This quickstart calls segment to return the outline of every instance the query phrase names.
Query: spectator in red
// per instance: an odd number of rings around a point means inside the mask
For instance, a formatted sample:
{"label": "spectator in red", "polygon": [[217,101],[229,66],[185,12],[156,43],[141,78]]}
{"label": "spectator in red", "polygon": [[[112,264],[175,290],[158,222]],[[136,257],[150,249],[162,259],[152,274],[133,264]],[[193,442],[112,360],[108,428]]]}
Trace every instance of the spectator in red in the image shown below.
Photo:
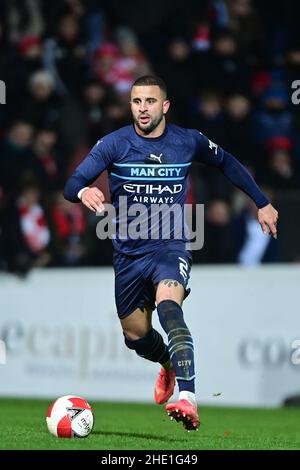
{"label": "spectator in red", "polygon": [[18,50],[21,60],[17,71],[16,72],[19,77],[21,86],[27,83],[30,76],[35,72],[43,68],[42,55],[42,41],[40,37],[36,36],[26,36],[22,38],[18,45]]}
{"label": "spectator in red", "polygon": [[17,199],[11,199],[10,204],[8,204],[4,215],[3,232],[3,236],[6,260],[9,270],[20,273],[25,273],[33,267],[44,266],[49,265],[51,258],[49,252],[51,236],[46,218],[45,211],[41,202],[41,195],[40,190],[35,181],[28,180],[23,186]]}
{"label": "spectator in red", "polygon": [[57,186],[59,179],[58,163],[57,163],[55,151],[55,146],[57,139],[57,134],[55,130],[51,128],[43,128],[38,130],[35,136],[32,147],[33,153],[42,168],[43,188],[49,190],[53,189]]}
{"label": "spectator in red", "polygon": [[83,243],[83,236],[85,232],[86,226],[83,209],[81,205],[72,204],[65,200],[61,192],[58,192],[55,196],[54,204],[51,213],[54,241],[56,256],[56,264],[67,266],[74,266],[82,264],[86,253],[85,247]]}
{"label": "spectator in red", "polygon": [[134,80],[134,76],[131,70],[127,67],[125,62],[121,58],[120,52],[117,46],[114,43],[108,42],[101,45],[95,52],[93,66],[94,73],[105,85],[112,86],[114,90],[120,94],[128,94],[130,90],[131,85]]}
{"label": "spectator in red", "polygon": [[265,184],[269,184],[272,188],[279,189],[300,189],[300,179],[296,169],[295,162],[293,156],[293,144],[291,140],[284,136],[277,136],[270,139],[267,143],[268,160],[267,161],[267,170],[265,176]]}

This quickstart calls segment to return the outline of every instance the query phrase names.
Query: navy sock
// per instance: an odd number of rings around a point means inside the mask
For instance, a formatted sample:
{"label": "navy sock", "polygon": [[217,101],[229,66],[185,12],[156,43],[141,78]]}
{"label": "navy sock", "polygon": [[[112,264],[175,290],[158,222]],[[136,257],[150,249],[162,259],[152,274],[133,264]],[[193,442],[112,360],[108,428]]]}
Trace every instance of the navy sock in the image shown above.
{"label": "navy sock", "polygon": [[187,327],[183,318],[183,311],[179,304],[171,300],[163,300],[157,307],[159,319],[162,327],[168,336],[168,344],[170,356],[178,384],[179,391],[189,391],[195,393],[195,381],[194,358],[194,354],[193,341],[189,330]]}
{"label": "navy sock", "polygon": [[162,337],[159,332],[152,328],[145,336],[137,340],[129,340],[124,333],[125,342],[126,346],[130,349],[135,350],[138,355],[153,362],[157,362],[163,364],[169,361],[170,359],[168,348],[165,344]]}

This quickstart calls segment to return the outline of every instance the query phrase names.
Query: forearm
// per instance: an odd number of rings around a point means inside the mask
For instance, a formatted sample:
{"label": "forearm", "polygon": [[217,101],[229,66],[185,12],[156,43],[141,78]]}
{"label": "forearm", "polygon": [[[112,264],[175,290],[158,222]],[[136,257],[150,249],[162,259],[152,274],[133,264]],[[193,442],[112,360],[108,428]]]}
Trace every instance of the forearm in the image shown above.
{"label": "forearm", "polygon": [[80,190],[90,186],[97,178],[109,165],[111,159],[109,139],[104,139],[97,142],[97,143],[86,157],[80,164],[75,171],[67,181],[64,190],[64,198],[72,202],[79,202],[78,194]]}
{"label": "forearm", "polygon": [[226,177],[237,187],[246,193],[255,203],[258,208],[261,208],[265,206],[270,203],[269,199],[264,195],[249,172],[237,159],[227,152],[224,151],[223,159],[219,167]]}
{"label": "forearm", "polygon": [[87,182],[85,178],[78,174],[73,174],[67,181],[64,190],[63,194],[65,198],[66,199],[72,202],[80,202],[80,200],[78,196],[79,191],[88,186],[90,182]]}

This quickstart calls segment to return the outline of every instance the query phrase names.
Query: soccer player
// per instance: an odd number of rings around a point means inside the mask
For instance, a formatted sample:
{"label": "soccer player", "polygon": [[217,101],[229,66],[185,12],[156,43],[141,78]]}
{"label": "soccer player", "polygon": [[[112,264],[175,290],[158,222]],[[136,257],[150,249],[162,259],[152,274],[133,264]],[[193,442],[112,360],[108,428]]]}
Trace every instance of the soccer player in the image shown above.
{"label": "soccer player", "polygon": [[[121,223],[118,215],[120,196],[126,197],[128,208],[135,203],[143,203],[148,211],[154,203],[172,205],[179,204],[183,211],[187,188],[187,178],[191,163],[197,161],[218,168],[238,187],[251,197],[258,209],[258,220],[265,235],[269,232],[276,238],[278,214],[245,168],[231,155],[211,141],[197,130],[183,128],[167,123],[165,117],[170,106],[165,83],[157,76],[144,76],[137,79],[131,89],[131,108],[133,123],[101,138],[66,183],[63,196],[70,201],[82,203],[94,212],[104,212],[104,195],[100,189],[92,185],[94,181],[104,170],[108,170],[112,202],[116,210],[117,225]],[[195,374],[193,340],[183,315],[182,304],[189,292],[187,288],[192,260],[184,239],[151,237],[149,227],[149,237],[138,239],[117,236],[114,240],[115,299],[126,346],[145,359],[162,364],[155,387],[154,397],[157,404],[166,403],[173,395],[176,378],[179,390],[178,401],[166,405],[166,410],[171,419],[181,421],[187,430],[198,430],[199,420],[195,395]],[[151,318],[156,305],[160,323],[168,338],[167,346],[158,331],[153,328]]]}

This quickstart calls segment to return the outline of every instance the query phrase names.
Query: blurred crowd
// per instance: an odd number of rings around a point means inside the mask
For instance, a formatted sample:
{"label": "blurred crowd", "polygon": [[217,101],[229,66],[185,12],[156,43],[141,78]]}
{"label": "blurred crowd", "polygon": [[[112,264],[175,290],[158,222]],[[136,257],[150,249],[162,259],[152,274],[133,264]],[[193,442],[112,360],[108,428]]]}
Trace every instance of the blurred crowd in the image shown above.
{"label": "blurred crowd", "polygon": [[[6,104],[0,107],[0,269],[24,274],[33,266],[78,266],[111,264],[112,251],[110,242],[96,239],[95,229],[98,219],[80,204],[71,204],[63,199],[62,190],[67,177],[100,137],[130,122],[129,95],[132,82],[141,75],[154,73],[166,80],[172,105],[168,119],[177,124],[198,129],[238,158],[250,171],[272,200],[292,200],[300,209],[300,107],[292,102],[292,83],[300,78],[300,35],[297,21],[300,5],[291,0],[277,2],[246,0],[192,0],[163,2],[156,0],[150,2],[85,0],[0,0],[0,79],[6,83]],[[218,171],[196,166],[191,171],[188,198],[189,203],[204,202],[206,207],[205,248],[194,254],[195,261],[202,263],[238,263],[249,265],[265,262],[300,261],[300,251],[292,250],[287,256],[280,243],[263,236],[256,220],[256,210],[251,201],[233,187]],[[103,174],[98,182],[107,194],[107,175]]]}

